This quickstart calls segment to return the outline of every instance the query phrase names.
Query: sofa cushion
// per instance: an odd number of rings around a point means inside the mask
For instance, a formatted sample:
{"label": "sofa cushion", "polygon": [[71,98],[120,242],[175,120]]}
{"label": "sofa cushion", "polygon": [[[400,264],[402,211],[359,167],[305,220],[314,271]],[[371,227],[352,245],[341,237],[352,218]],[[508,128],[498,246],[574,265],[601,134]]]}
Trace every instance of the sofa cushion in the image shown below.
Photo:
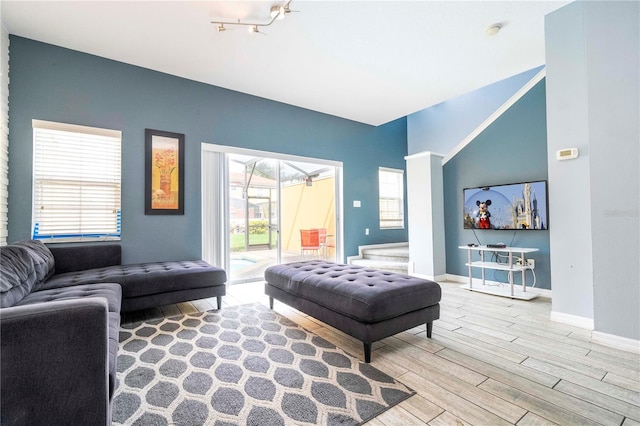
{"label": "sofa cushion", "polygon": [[101,242],[102,243],[90,244],[83,243],[70,245],[51,244],[49,248],[55,259],[55,273],[59,274],[77,271],[100,268],[121,264],[121,248],[120,244],[109,243]]}
{"label": "sofa cushion", "polygon": [[26,248],[13,245],[9,245],[0,247],[0,264],[2,268],[0,275],[0,307],[4,308],[13,306],[22,300],[31,292],[38,281],[32,256]]}
{"label": "sofa cushion", "polygon": [[55,301],[74,300],[90,297],[102,297],[107,300],[108,310],[108,319],[109,355],[108,359],[109,365],[109,382],[110,396],[112,396],[116,386],[116,363],[119,337],[120,317],[121,295],[121,288],[119,284],[112,283],[81,285],[71,287],[37,291],[30,294],[18,303],[17,306],[22,306]]}
{"label": "sofa cushion", "polygon": [[35,289],[35,290],[47,279],[55,273],[55,260],[53,255],[47,246],[39,240],[26,240],[13,243],[16,245],[26,248],[32,256],[33,261],[38,281],[39,281]]}
{"label": "sofa cushion", "polygon": [[88,297],[103,297],[107,299],[109,312],[119,313],[121,306],[121,286],[117,283],[100,283],[98,284],[90,284],[36,291],[30,294],[20,301],[16,306],[22,306],[30,304],[50,302],[53,301],[70,300]]}
{"label": "sofa cushion", "polygon": [[226,283],[226,273],[223,269],[215,267],[202,260],[196,261],[184,261],[162,262],[112,266],[55,275],[48,280],[42,288],[46,289],[83,284],[106,282],[116,282],[121,284],[123,297],[125,299],[184,290],[188,289],[205,288]]}

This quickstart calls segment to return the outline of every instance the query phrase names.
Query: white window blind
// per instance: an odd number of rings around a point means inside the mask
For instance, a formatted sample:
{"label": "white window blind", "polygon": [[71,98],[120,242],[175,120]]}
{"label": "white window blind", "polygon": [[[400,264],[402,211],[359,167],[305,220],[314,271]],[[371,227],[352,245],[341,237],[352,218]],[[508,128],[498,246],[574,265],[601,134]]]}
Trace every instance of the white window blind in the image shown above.
{"label": "white window blind", "polygon": [[404,228],[404,171],[395,169],[379,168],[379,207],[380,229],[391,228]]}
{"label": "white window blind", "polygon": [[113,240],[119,240],[121,235],[121,132],[119,131],[33,120],[34,146],[33,175],[33,205],[32,238],[54,242]]}

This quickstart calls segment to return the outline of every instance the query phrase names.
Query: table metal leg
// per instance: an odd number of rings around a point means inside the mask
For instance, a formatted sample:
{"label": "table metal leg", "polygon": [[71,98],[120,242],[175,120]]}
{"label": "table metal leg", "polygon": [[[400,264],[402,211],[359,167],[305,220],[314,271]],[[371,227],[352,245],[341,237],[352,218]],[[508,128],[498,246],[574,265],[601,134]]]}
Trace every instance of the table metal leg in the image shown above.
{"label": "table metal leg", "polygon": [[510,250],[509,253],[509,257],[508,255],[509,263],[509,272],[508,274],[509,276],[510,292],[512,298],[514,296],[514,292],[513,271],[513,254]]}
{"label": "table metal leg", "polygon": [[469,287],[471,290],[472,286],[472,271],[471,260],[472,256],[471,254],[471,250],[467,250],[468,252],[468,259],[469,283]]}

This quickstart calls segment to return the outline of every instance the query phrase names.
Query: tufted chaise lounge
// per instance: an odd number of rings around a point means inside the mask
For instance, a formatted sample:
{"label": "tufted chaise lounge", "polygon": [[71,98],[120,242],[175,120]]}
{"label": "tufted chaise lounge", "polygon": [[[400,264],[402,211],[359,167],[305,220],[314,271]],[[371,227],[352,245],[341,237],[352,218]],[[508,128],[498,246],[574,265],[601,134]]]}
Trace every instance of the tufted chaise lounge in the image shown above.
{"label": "tufted chaise lounge", "polygon": [[49,247],[55,259],[55,274],[44,283],[43,289],[65,287],[93,283],[119,283],[122,288],[122,311],[126,312],[204,298],[217,297],[217,307],[221,308],[221,300],[226,291],[226,273],[223,269],[213,266],[202,260],[172,261],[121,265],[121,246],[117,244],[93,244],[63,247],[57,246]]}
{"label": "tufted chaise lounge", "polygon": [[274,298],[332,326],[362,341],[364,345],[365,362],[370,362],[372,343],[422,324],[426,324],[427,336],[431,338],[433,321],[439,318],[439,302],[441,298],[441,288],[437,283],[412,276],[371,269],[359,266],[339,264],[322,261],[307,261],[271,266],[265,272],[265,293],[269,296],[272,309]]}

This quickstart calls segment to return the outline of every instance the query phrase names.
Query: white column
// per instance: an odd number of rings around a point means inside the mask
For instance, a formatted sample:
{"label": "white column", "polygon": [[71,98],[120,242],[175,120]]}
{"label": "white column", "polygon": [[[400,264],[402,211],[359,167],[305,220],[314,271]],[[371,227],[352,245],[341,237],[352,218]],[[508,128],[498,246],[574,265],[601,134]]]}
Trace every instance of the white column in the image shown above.
{"label": "white column", "polygon": [[407,171],[408,226],[410,261],[413,266],[413,274],[435,280],[442,279],[446,271],[443,182],[442,160],[444,156],[430,152],[423,152],[406,157]]}

